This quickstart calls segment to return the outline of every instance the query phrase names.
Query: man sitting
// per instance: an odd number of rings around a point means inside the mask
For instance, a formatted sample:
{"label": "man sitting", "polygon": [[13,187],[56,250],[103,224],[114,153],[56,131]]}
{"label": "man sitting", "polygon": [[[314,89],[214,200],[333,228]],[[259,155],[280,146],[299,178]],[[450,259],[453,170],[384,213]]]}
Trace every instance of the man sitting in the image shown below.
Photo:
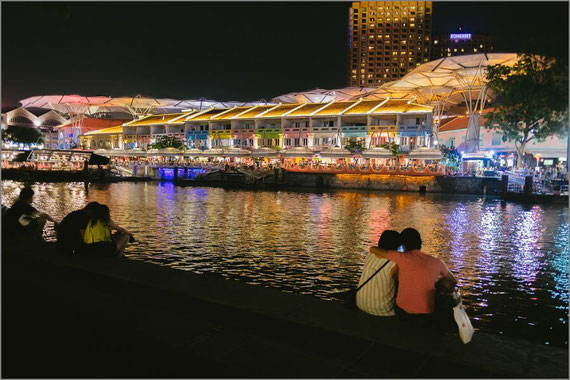
{"label": "man sitting", "polygon": [[90,202],[82,209],[71,212],[63,219],[59,226],[57,233],[57,244],[62,250],[68,253],[78,253],[83,247],[83,236],[81,231],[86,229],[87,224],[93,216],[94,212],[100,204],[97,202]]}
{"label": "man sitting", "polygon": [[10,209],[6,210],[3,216],[5,225],[3,229],[4,234],[4,238],[9,239],[10,243],[16,242],[43,241],[43,229],[47,220],[53,222],[56,229],[58,225],[57,221],[49,215],[39,211],[31,205],[33,201],[34,191],[29,187],[25,187],[21,189],[19,196]]}

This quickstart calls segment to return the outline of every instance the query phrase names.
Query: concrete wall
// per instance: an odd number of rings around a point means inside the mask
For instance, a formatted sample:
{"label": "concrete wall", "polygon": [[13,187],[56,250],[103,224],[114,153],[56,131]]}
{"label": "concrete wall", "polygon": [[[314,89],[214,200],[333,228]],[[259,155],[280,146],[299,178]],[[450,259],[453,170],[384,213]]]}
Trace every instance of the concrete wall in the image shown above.
{"label": "concrete wall", "polygon": [[411,191],[416,192],[420,190],[420,186],[425,186],[427,192],[470,194],[480,194],[499,195],[500,189],[500,180],[493,178],[455,177],[417,176],[416,177],[399,175],[385,175],[337,174],[321,174],[299,173],[287,172],[285,178],[285,185],[292,186],[315,188],[377,190],[400,191]]}

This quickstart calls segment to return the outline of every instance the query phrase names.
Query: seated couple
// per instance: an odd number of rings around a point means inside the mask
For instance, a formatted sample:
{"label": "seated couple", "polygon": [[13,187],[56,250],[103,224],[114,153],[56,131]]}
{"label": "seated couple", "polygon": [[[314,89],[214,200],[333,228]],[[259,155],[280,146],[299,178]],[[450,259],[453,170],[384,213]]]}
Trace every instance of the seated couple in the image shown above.
{"label": "seated couple", "polygon": [[[103,256],[121,256],[128,243],[134,241],[133,235],[125,229],[117,225],[110,217],[110,211],[108,206],[95,202],[90,202],[83,209],[71,212],[63,219],[59,226],[57,233],[57,242],[60,248],[67,252]],[[111,230],[118,231],[114,234],[111,234]]]}
{"label": "seated couple", "polygon": [[[356,297],[357,307],[367,313],[380,316],[409,315],[432,315],[435,310],[435,283],[442,277],[449,281],[454,288],[456,279],[441,259],[426,254],[421,251],[422,241],[419,232],[412,228],[408,228],[399,233],[392,230],[387,230],[382,233],[377,247],[370,247],[370,254],[366,257],[361,277],[359,282],[359,286],[367,280],[382,266],[386,264],[374,277],[357,292]],[[403,245],[404,252],[397,251]]]}

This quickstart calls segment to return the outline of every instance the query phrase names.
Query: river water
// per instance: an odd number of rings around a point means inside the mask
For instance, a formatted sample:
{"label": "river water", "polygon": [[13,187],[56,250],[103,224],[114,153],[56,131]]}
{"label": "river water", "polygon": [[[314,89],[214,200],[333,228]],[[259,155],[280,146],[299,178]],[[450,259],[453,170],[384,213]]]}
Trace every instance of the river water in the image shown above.
{"label": "river water", "polygon": [[[126,249],[126,257],[199,273],[215,273],[257,285],[281,289],[290,292],[312,295],[335,302],[335,293],[347,290],[358,280],[361,266],[371,244],[376,244],[382,231],[388,228],[400,231],[407,227],[415,227],[423,235],[423,251],[442,257],[458,279],[465,305],[475,328],[493,333],[533,340],[558,346],[568,346],[568,279],[569,253],[568,208],[563,206],[537,205],[529,206],[483,197],[403,193],[342,191],[322,193],[286,191],[251,191],[201,187],[177,187],[170,183],[125,183],[91,184],[87,195],[82,183],[36,184],[35,206],[59,218],[93,200],[110,205],[113,219],[133,232],[138,240]],[[2,181],[2,203],[10,205],[19,192],[19,182]],[[45,237],[54,238],[50,227]]]}

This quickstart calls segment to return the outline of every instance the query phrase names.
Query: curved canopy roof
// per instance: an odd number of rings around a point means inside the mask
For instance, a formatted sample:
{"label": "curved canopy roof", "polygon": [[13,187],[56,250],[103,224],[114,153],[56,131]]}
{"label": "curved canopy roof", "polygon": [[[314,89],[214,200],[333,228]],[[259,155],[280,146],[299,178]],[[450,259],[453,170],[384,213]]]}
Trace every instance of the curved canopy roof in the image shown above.
{"label": "curved canopy roof", "polygon": [[[447,106],[461,103],[465,100],[464,95],[468,93],[471,98],[478,98],[485,84],[486,66],[500,64],[512,66],[517,60],[517,54],[511,53],[482,53],[442,58],[422,64],[400,79],[386,83],[365,95],[364,99],[383,99],[387,97],[393,98],[414,99],[421,103],[428,104],[443,103]],[[487,92],[487,97],[493,95]]]}
{"label": "curved canopy roof", "polygon": [[363,96],[377,88],[373,87],[347,87],[345,88],[328,90],[324,89],[317,89],[299,92],[294,92],[286,94],[273,98],[272,101],[276,103],[327,103],[333,101],[347,101],[357,97]]}
{"label": "curved canopy roof", "polygon": [[165,113],[180,112],[184,110],[203,110],[211,108],[226,108],[248,106],[266,105],[271,104],[262,99],[258,101],[250,102],[241,102],[237,101],[223,102],[201,98],[196,100],[181,100],[166,98],[150,98],[139,95],[132,97],[111,97],[103,96],[87,97],[79,95],[41,95],[27,98],[19,101],[24,108],[34,107],[48,109],[53,109],[63,113],[71,114],[94,114],[100,112],[123,112],[135,115],[154,113],[160,114]]}

